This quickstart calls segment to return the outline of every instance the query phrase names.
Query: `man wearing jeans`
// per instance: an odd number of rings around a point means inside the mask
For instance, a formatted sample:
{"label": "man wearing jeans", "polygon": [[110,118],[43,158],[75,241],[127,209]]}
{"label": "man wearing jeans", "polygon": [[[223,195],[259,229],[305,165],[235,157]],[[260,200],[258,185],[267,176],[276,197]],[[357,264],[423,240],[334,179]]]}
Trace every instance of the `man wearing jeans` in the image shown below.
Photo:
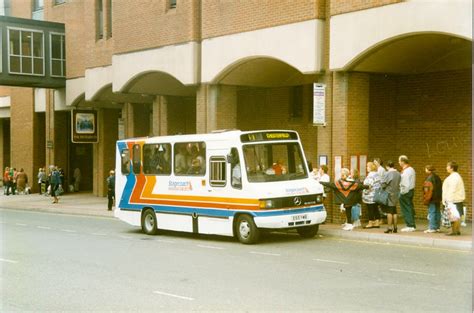
{"label": "man wearing jeans", "polygon": [[410,166],[407,156],[401,155],[399,158],[399,164],[402,168],[400,185],[400,193],[399,200],[401,209],[406,225],[407,226],[400,231],[404,232],[412,232],[416,230],[415,219],[415,214],[413,201],[416,176],[415,170]]}

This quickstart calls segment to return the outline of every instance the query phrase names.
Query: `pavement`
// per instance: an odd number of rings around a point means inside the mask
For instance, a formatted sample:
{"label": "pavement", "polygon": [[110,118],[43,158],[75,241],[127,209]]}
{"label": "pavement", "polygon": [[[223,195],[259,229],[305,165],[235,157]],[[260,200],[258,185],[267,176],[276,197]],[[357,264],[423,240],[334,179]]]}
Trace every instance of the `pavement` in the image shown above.
{"label": "pavement", "polygon": [[[383,225],[378,229],[370,229],[356,228],[352,231],[343,231],[341,224],[336,224],[326,223],[320,226],[319,235],[321,236],[336,237],[347,240],[352,240],[365,241],[383,244],[394,244],[436,248],[442,249],[461,250],[467,251],[472,250],[472,222],[468,222],[466,226],[461,228],[462,236],[445,236],[450,231],[446,228],[442,228],[440,233],[425,234],[423,230],[427,229],[427,220],[417,220],[417,231],[408,233],[387,234],[383,233],[387,226]],[[53,204],[51,197],[37,194],[25,195],[5,196],[1,191],[0,198],[0,208],[9,209],[80,215],[99,216],[109,218],[113,218],[113,211],[107,211],[107,197],[98,197],[88,192],[68,193],[60,197],[59,204]],[[399,221],[399,230],[405,226]]]}

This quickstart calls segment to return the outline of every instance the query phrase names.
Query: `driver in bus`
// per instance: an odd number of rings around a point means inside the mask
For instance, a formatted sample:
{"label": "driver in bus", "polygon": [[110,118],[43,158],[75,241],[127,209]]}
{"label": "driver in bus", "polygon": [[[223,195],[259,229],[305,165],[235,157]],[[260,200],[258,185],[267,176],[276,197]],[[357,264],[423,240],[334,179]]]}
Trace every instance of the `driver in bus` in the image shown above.
{"label": "driver in bus", "polygon": [[284,161],[282,159],[278,159],[276,163],[273,164],[272,168],[274,171],[275,175],[279,175],[286,174],[287,172],[287,170],[285,166],[284,165]]}

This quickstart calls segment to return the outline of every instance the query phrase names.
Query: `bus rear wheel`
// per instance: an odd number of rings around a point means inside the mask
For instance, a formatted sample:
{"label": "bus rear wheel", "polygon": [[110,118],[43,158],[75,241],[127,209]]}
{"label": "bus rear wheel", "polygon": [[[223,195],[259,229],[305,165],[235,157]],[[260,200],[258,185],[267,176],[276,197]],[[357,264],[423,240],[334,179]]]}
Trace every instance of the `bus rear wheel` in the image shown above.
{"label": "bus rear wheel", "polygon": [[297,231],[300,236],[304,238],[311,238],[315,236],[318,232],[319,228],[319,224],[315,224],[317,225],[306,226],[297,228]]}
{"label": "bus rear wheel", "polygon": [[260,236],[260,232],[256,225],[255,225],[254,221],[252,217],[248,215],[240,215],[237,220],[236,225],[236,235],[239,241],[244,244],[252,244],[257,242]]}
{"label": "bus rear wheel", "polygon": [[143,212],[141,220],[142,231],[146,234],[149,235],[153,235],[157,234],[158,229],[157,228],[157,221],[155,212],[151,209],[147,209]]}

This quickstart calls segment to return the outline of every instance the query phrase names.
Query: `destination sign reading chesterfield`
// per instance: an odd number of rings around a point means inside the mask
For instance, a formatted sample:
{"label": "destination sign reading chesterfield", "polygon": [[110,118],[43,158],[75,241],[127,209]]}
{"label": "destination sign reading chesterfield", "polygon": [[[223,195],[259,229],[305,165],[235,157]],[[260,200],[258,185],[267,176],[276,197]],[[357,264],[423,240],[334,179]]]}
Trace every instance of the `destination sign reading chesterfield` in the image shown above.
{"label": "destination sign reading chesterfield", "polygon": [[294,132],[283,132],[276,131],[272,132],[260,132],[241,135],[241,141],[243,142],[264,141],[287,140],[297,140],[298,138],[296,133]]}

